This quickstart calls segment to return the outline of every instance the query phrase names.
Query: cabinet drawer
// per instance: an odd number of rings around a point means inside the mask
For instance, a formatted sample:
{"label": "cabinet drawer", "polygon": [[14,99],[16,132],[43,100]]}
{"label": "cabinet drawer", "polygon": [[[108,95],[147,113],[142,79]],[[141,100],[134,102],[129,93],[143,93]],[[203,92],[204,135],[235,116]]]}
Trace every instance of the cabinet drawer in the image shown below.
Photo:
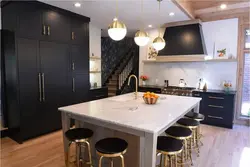
{"label": "cabinet drawer", "polygon": [[230,119],[219,116],[215,116],[211,114],[207,114],[206,116],[205,114],[205,120],[202,122],[209,125],[219,126],[220,127],[232,128],[233,124],[233,121]]}

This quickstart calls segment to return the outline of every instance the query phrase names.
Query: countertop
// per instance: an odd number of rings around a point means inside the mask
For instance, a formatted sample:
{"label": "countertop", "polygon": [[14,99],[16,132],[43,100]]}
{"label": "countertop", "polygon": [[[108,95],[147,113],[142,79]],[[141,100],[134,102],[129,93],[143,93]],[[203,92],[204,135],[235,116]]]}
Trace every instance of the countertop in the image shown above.
{"label": "countertop", "polygon": [[151,133],[159,133],[159,131],[171,125],[179,119],[181,118],[188,112],[199,104],[201,98],[191,97],[176,96],[166,95],[160,95],[157,104],[151,105],[145,104],[142,98],[143,94],[142,92],[138,92],[138,97],[136,100],[133,93],[126,94],[122,95],[89,102],[63,107],[59,108],[59,111],[65,112],[71,114],[80,118],[86,118],[100,121],[115,125],[117,125],[129,128]]}

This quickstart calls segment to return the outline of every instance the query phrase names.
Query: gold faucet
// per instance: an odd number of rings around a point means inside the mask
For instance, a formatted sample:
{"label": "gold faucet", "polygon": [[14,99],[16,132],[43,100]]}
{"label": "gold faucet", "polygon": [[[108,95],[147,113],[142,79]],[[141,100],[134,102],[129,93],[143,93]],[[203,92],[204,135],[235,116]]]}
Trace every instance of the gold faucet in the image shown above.
{"label": "gold faucet", "polygon": [[136,88],[135,95],[135,99],[137,99],[138,89],[138,79],[136,75],[130,75],[128,82],[128,87],[130,85],[130,81],[132,77],[134,77],[136,81]]}

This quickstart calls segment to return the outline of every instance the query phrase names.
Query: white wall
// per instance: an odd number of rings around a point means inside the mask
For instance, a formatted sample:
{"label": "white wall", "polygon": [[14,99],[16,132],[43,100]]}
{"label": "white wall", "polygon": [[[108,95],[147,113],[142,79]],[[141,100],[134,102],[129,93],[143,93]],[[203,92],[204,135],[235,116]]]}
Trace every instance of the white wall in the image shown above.
{"label": "white wall", "polygon": [[[101,29],[97,27],[91,23],[90,23],[89,27],[90,47],[90,56],[92,56],[92,52],[96,57],[101,57]],[[98,87],[99,86],[101,86],[101,73],[96,73],[94,74],[90,73],[90,83],[97,82]],[[92,68],[97,68],[100,72],[101,70],[101,60],[91,60],[90,63],[90,71],[91,69]]]}
{"label": "white wall", "polygon": [[[169,80],[170,85],[178,85],[179,79],[183,78],[187,82],[188,86],[196,87],[198,82],[199,78],[203,78],[208,85],[209,89],[222,89],[221,83],[226,80],[232,82],[234,90],[236,88],[236,84],[237,76],[236,78],[237,66],[236,62],[205,62],[175,63],[142,63],[142,59],[143,60],[147,59],[147,47],[140,47],[140,74],[148,75],[150,77],[149,84],[156,84],[158,79],[158,85],[163,85],[164,79]],[[226,45],[230,53],[235,57],[237,57],[237,48],[238,26],[238,19],[228,19],[219,21],[207,22],[203,23],[203,32],[206,45],[208,53],[211,57],[213,54],[214,42],[218,42],[222,43]],[[157,35],[156,30],[152,30],[149,34],[155,37]]]}

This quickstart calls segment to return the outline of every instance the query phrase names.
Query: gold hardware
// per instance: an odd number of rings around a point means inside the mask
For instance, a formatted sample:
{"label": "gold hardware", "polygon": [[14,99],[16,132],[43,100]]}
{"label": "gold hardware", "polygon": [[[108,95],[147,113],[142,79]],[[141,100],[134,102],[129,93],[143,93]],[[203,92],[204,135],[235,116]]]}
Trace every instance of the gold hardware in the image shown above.
{"label": "gold hardware", "polygon": [[73,61],[72,66],[72,70],[75,70],[75,63]]}
{"label": "gold hardware", "polygon": [[45,87],[44,85],[45,81],[45,77],[43,72],[42,74],[42,82],[43,96],[43,101],[45,101]]}
{"label": "gold hardware", "polygon": [[43,35],[46,35],[46,27],[47,26],[43,25]]}
{"label": "gold hardware", "polygon": [[102,159],[105,158],[110,158],[111,160],[111,164],[112,166],[113,162],[112,158],[120,157],[121,159],[121,163],[122,165],[120,166],[125,167],[123,154],[125,154],[127,150],[123,150],[125,151],[119,153],[113,154],[104,154],[100,152],[97,151],[97,153],[100,157],[99,162],[99,166],[97,167],[102,167]]}
{"label": "gold hardware", "polygon": [[42,90],[41,85],[41,74],[39,72],[38,76],[38,80],[39,84],[38,82],[39,86],[39,100],[41,103],[42,99],[42,93],[41,88]]}
{"label": "gold hardware", "polygon": [[137,99],[138,91],[138,79],[136,75],[130,75],[128,82],[128,87],[130,85],[130,81],[132,77],[134,77],[136,81],[136,86],[135,95],[135,99]]}
{"label": "gold hardware", "polygon": [[72,40],[75,40],[75,32],[71,32],[73,33],[71,34]]}
{"label": "gold hardware", "polygon": [[212,105],[208,105],[209,107],[218,108],[225,108],[222,106]]}
{"label": "gold hardware", "polygon": [[224,98],[222,97],[220,97],[208,96],[210,99],[217,99],[224,100]]}
{"label": "gold hardware", "polygon": [[209,118],[221,119],[222,120],[224,118],[220,117],[219,117],[208,115]]}
{"label": "gold hardware", "polygon": [[76,79],[72,78],[72,91],[75,92],[75,80]]}
{"label": "gold hardware", "polygon": [[50,26],[47,26],[48,34],[48,35],[52,34],[50,32]]}

